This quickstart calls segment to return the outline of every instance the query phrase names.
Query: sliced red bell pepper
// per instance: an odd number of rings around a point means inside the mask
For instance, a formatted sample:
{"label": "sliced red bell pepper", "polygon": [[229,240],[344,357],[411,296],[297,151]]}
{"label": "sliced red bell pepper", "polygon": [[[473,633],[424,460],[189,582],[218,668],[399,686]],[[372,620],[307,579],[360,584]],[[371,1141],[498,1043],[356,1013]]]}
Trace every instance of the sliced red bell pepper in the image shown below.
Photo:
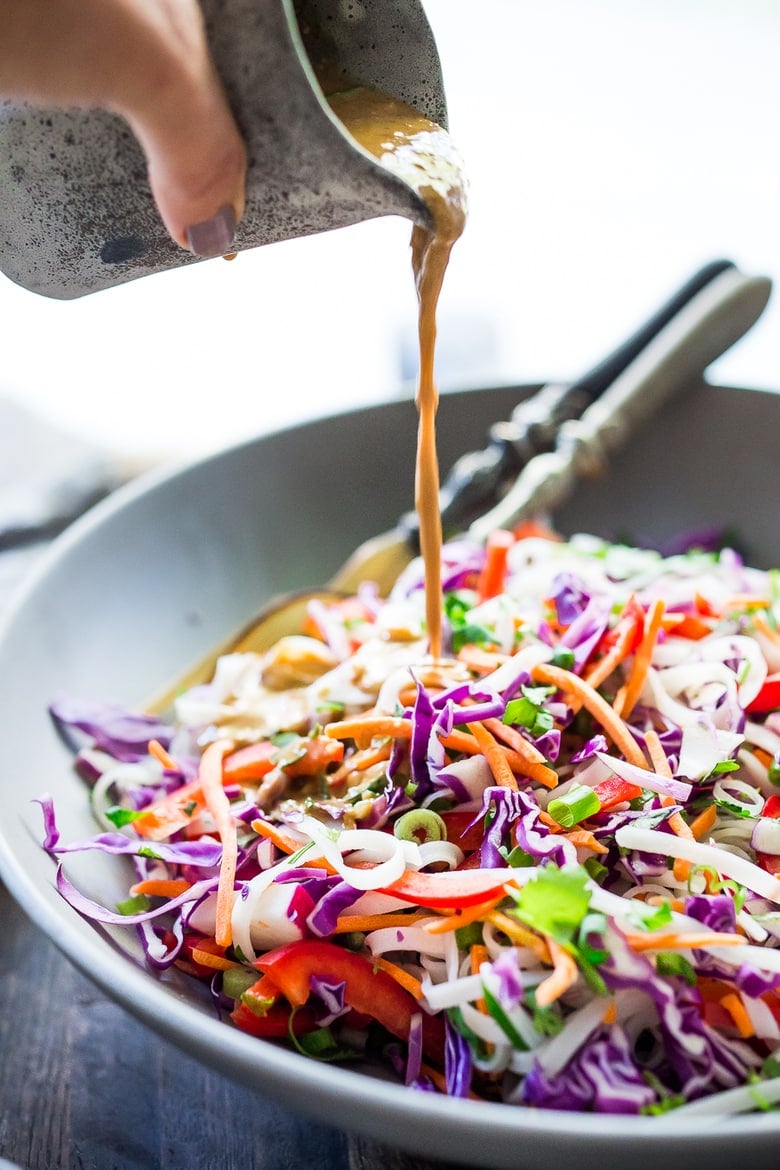
{"label": "sliced red bell pepper", "polygon": [[[255,966],[272,980],[292,1006],[297,1007],[306,1003],[309,997],[312,976],[317,976],[330,983],[344,984],[344,1001],[352,1008],[369,1016],[398,1038],[408,1042],[413,1016],[421,1011],[419,1003],[386,972],[374,967],[370,959],[323,940],[302,940],[274,949],[257,960]],[[423,1013],[423,1049],[427,1057],[440,1066],[443,1062],[444,1044],[444,1028],[442,1018]]]}
{"label": "sliced red bell pepper", "polygon": [[494,597],[503,592],[508,560],[508,555],[515,542],[514,533],[498,529],[490,533],[486,540],[485,553],[485,560],[477,581],[477,594],[480,601],[485,601]]}
{"label": "sliced red bell pepper", "polygon": [[482,819],[478,818],[474,824],[476,814],[472,811],[465,812],[455,809],[456,810],[445,811],[439,814],[444,822],[447,834],[447,840],[459,847],[464,853],[469,854],[480,848],[484,835],[484,827]]}
{"label": "sliced red bell pepper", "polygon": [[635,650],[642,638],[644,629],[645,613],[644,609],[636,596],[632,594],[623,608],[615,625],[605,633],[596,646],[591,657],[596,658],[612,649],[617,643],[625,640],[626,656],[630,655]]}
{"label": "sliced red bell pepper", "polygon": [[479,868],[427,873],[409,869],[395,882],[380,891],[417,905],[434,908],[460,908],[485,902],[491,895],[500,893],[504,885],[517,873],[511,869],[483,869]]}
{"label": "sliced red bell pepper", "polygon": [[617,805],[637,798],[642,795],[642,789],[636,785],[616,776],[607,779],[594,786],[593,790],[600,802],[602,811],[611,809]]}
{"label": "sliced red bell pepper", "polygon": [[756,863],[766,872],[774,876],[780,876],[780,855],[756,852]]}
{"label": "sliced red bell pepper", "polygon": [[780,818],[780,794],[773,794],[768,797],[762,809],[761,816],[772,819],[776,819]]}
{"label": "sliced red bell pepper", "polygon": [[262,741],[241,748],[226,756],[223,762],[223,779],[230,782],[241,783],[246,783],[261,779],[274,768],[274,758],[279,751],[278,747],[269,741]]}
{"label": "sliced red bell pepper", "polygon": [[767,713],[780,708],[780,673],[774,673],[766,678],[758,694],[747,707],[748,713]]}
{"label": "sliced red bell pepper", "polygon": [[314,1030],[317,1026],[313,1011],[305,1007],[295,1010],[285,1003],[274,1004],[265,1014],[258,1014],[240,1002],[231,1013],[231,1019],[242,1030],[256,1037],[271,1039],[287,1038],[291,1032],[298,1035]]}
{"label": "sliced red bell pepper", "polygon": [[301,746],[304,750],[301,756],[287,764],[282,765],[282,769],[286,775],[293,777],[312,776],[325,771],[329,764],[342,762],[344,754],[344,742],[325,736],[307,737],[301,741]]}

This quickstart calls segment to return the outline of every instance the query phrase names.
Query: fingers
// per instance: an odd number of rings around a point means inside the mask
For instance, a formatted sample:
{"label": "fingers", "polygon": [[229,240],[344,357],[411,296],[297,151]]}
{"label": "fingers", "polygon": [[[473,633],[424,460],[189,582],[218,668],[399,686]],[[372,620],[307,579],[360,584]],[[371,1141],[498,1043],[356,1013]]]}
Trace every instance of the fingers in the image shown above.
{"label": "fingers", "polygon": [[128,120],[146,154],[152,190],[165,226],[176,241],[201,256],[219,255],[228,251],[244,208],[245,148],[208,51],[199,8],[189,0],[153,0],[155,20],[162,9],[168,8],[166,35],[157,41],[157,52],[153,65],[147,55],[142,85],[134,72],[118,85],[112,104]]}
{"label": "fingers", "polygon": [[152,191],[165,226],[179,244],[202,256],[219,255],[229,251],[236,225],[244,210],[245,148],[214,72],[199,79],[177,78],[157,93],[155,100],[129,105],[122,111],[133,129],[146,155]]}
{"label": "fingers", "polygon": [[245,149],[209,53],[198,0],[0,0],[0,93],[41,105],[65,105],[107,108],[126,118],[146,155],[152,191],[165,226],[176,242],[202,256],[228,252],[236,224],[244,210]]}

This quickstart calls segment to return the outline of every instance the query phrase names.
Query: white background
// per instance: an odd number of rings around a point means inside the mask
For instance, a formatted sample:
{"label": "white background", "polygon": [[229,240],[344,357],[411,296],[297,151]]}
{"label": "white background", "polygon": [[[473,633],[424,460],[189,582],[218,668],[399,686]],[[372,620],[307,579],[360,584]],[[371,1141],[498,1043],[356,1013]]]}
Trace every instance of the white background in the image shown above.
{"label": "white background", "polygon": [[[425,0],[445,71],[451,130],[466,158],[472,189],[472,212],[466,235],[456,250],[441,306],[441,388],[534,381],[575,375],[601,356],[702,262],[721,255],[780,280],[780,4],[775,0]],[[57,423],[112,450],[144,461],[208,451],[255,432],[343,406],[408,393],[415,310],[405,221],[388,219],[243,254],[231,265],[217,259],[65,304],[36,297],[0,276],[0,394],[16,398]],[[780,388],[780,296],[749,336],[712,370],[721,382]]]}

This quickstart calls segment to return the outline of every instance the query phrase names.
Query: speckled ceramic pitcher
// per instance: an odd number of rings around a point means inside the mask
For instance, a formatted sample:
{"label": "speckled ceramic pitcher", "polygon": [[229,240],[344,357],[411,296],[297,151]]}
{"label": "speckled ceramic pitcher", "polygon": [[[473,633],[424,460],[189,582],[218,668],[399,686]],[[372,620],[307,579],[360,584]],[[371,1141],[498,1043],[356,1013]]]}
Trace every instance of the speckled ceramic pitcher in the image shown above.
{"label": "speckled ceramic pitcher", "polygon": [[[233,244],[238,250],[330,229],[387,214],[397,214],[427,224],[427,213],[417,193],[357,146],[328,109],[312,67],[326,61],[331,75],[380,88],[446,127],[446,110],[437,50],[419,0],[202,0],[212,52],[248,147],[247,204]],[[27,289],[66,300],[158,271],[196,262],[196,258],[172,242],[159,219],[147,182],[144,156],[124,121],[104,112],[48,111],[0,103],[0,270]]]}

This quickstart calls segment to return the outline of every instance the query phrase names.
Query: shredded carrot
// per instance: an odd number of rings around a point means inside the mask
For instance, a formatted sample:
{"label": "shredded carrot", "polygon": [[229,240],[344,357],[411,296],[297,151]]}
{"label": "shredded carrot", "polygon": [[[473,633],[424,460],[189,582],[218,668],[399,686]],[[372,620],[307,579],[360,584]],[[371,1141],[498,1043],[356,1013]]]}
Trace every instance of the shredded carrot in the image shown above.
{"label": "shredded carrot", "polygon": [[482,964],[488,962],[488,954],[487,949],[484,944],[476,943],[470,947],[470,967],[472,975],[478,975],[480,971]]}
{"label": "shredded carrot", "polygon": [[694,839],[692,831],[687,823],[679,812],[674,812],[668,818],[666,822],[674,834],[680,837],[692,840]]}
{"label": "shredded carrot", "polygon": [[467,724],[468,728],[480,746],[489,766],[497,785],[517,791],[518,785],[515,776],[494,736],[488,731],[482,723],[476,722]]}
{"label": "shredded carrot", "polygon": [[653,729],[650,729],[645,732],[645,744],[652,766],[656,773],[667,778],[672,778],[673,774],[667,757],[657,732]]}
{"label": "shredded carrot", "polygon": [[174,771],[178,771],[178,766],[163,745],[157,739],[151,739],[148,744],[148,753],[158,761],[165,770]]}
{"label": "shredded carrot", "polygon": [[690,828],[695,839],[699,839],[710,831],[717,821],[718,813],[717,807],[714,803],[706,807],[691,823]]}
{"label": "shredded carrot", "polygon": [[541,1007],[548,1006],[557,999],[574,984],[578,976],[578,967],[572,956],[550,936],[545,936],[553,964],[553,971],[536,987],[535,996],[537,1004]]}
{"label": "shredded carrot", "polygon": [[233,743],[228,740],[216,740],[206,748],[200,760],[199,779],[207,806],[214,820],[222,845],[222,852],[217,893],[215,938],[218,945],[229,946],[232,940],[232,930],[231,921],[234,884],[238,850],[236,826],[222,782],[222,761],[225,754],[233,749]]}
{"label": "shredded carrot", "polygon": [[497,596],[503,592],[507,567],[508,555],[515,542],[514,533],[500,529],[495,529],[488,536],[485,543],[485,560],[477,581],[477,594],[480,601],[484,601]]}
{"label": "shredded carrot", "polygon": [[251,828],[257,835],[270,840],[282,852],[286,854],[293,854],[305,843],[301,838],[289,832],[280,826],[261,818],[257,818],[251,822]]}
{"label": "shredded carrot", "polygon": [[[667,819],[667,824],[674,834],[680,837],[690,840],[694,840],[692,830],[679,811],[674,811]],[[669,795],[662,795],[659,800],[663,806],[668,807],[675,804],[674,798]],[[648,741],[648,735],[655,736],[654,732],[646,734],[646,743],[651,756],[654,749],[651,746],[652,740]],[[668,762],[665,761],[665,767],[664,772],[669,771]],[[660,740],[657,745],[660,747]]]}
{"label": "shredded carrot", "polygon": [[525,777],[550,789],[555,788],[558,783],[558,777],[556,772],[545,764],[530,763],[522,756],[512,749],[499,744],[499,748],[502,752],[513,773]]}
{"label": "shredded carrot", "polygon": [[547,763],[543,754],[516,729],[503,723],[500,719],[490,718],[483,721],[484,726],[495,738],[504,742],[510,749],[504,753],[513,770],[548,788],[555,788],[558,783],[557,773]]}
{"label": "shredded carrot", "polygon": [[585,681],[596,690],[629,655],[635,646],[641,619],[639,615],[642,611],[633,593],[625,606],[615,628],[618,635],[614,646],[585,673]]}
{"label": "shredded carrot", "polygon": [[353,739],[357,742],[365,741],[367,747],[372,739],[379,737],[402,738],[411,738],[412,728],[411,721],[405,718],[379,715],[367,715],[331,723],[324,727],[323,734],[334,739]]}
{"label": "shredded carrot", "polygon": [[765,768],[769,769],[773,764],[773,756],[763,748],[754,747],[753,751],[756,758]]}
{"label": "shredded carrot", "polygon": [[[470,949],[470,969],[472,975],[479,975],[483,963],[487,963],[489,957],[487,949],[484,944],[474,943]],[[477,1009],[484,1014],[488,1014],[487,1006],[484,997],[479,997],[475,1002]]]}
{"label": "shredded carrot", "polygon": [[772,628],[762,614],[755,614],[753,617],[753,623],[756,629],[770,641],[777,645],[780,645],[780,631]]}
{"label": "shredded carrot", "polygon": [[675,626],[674,633],[678,636],[683,637],[693,641],[697,641],[706,637],[712,633],[712,624],[703,618],[693,614],[685,614],[680,622]]}
{"label": "shredded carrot", "polygon": [[613,1001],[608,1004],[605,1010],[601,1021],[606,1025],[611,1025],[617,1022],[617,1010],[614,1001]]}
{"label": "shredded carrot", "polygon": [[737,609],[750,609],[767,610],[772,606],[773,602],[771,598],[752,594],[736,594],[726,599],[723,605],[723,611],[728,612]]}
{"label": "shredded carrot", "polygon": [[174,898],[185,892],[190,888],[192,883],[184,879],[145,879],[133,885],[130,890],[131,895],[143,895],[167,898]]}
{"label": "shredded carrot", "polygon": [[654,601],[645,618],[644,631],[641,641],[635,652],[632,667],[619,713],[625,719],[629,717],[638,700],[647,676],[658,637],[665,608],[665,602],[659,598]]}
{"label": "shredded carrot", "polygon": [[531,949],[543,962],[550,962],[550,953],[548,945],[544,940],[533,933],[517,921],[500,911],[492,910],[487,917],[488,921],[507,936],[516,945]]}
{"label": "shredded carrot", "polygon": [[473,643],[468,643],[462,647],[457,656],[459,661],[476,673],[481,674],[490,673],[509,660],[509,655],[488,651]]}
{"label": "shredded carrot", "polygon": [[442,738],[441,742],[446,749],[469,755],[477,755],[481,753],[481,748],[474,736],[463,730],[454,729],[447,736]]}
{"label": "shredded carrot", "polygon": [[[251,828],[259,836],[269,839],[281,852],[290,855],[301,849],[306,842],[297,837],[280,826],[261,818],[257,818],[251,822]],[[324,869],[330,874],[335,874],[336,870],[324,857],[306,854],[305,867],[312,869]]]}
{"label": "shredded carrot", "polygon": [[720,1005],[729,1013],[742,1038],[747,1039],[755,1034],[755,1028],[740,996],[735,992],[731,992],[720,998]]}
{"label": "shredded carrot", "polygon": [[463,926],[485,919],[504,897],[503,892],[495,897],[483,903],[477,905],[460,908],[447,915],[428,922],[422,927],[426,932],[435,935],[453,932]]}
{"label": "shredded carrot", "polygon": [[582,704],[601,725],[604,732],[619,749],[630,763],[647,770],[649,766],[642,751],[630,731],[608,703],[592,687],[576,674],[548,663],[541,663],[533,668],[532,675],[535,680],[553,685],[559,689],[578,698]]}
{"label": "shredded carrot", "polygon": [[700,932],[685,934],[672,932],[663,935],[641,934],[627,933],[626,937],[629,944],[635,951],[682,949],[699,948],[709,946],[732,946],[744,944],[745,940],[741,935],[722,932]]}
{"label": "shredded carrot", "polygon": [[609,849],[599,842],[591,831],[584,829],[576,829],[563,834],[564,837],[570,841],[576,846],[586,848],[595,853],[600,854],[607,854]]}
{"label": "shredded carrot", "polygon": [[422,1000],[424,996],[422,985],[419,979],[412,975],[396,964],[379,956],[373,956],[371,960],[373,966],[379,968],[388,974],[417,1000]]}
{"label": "shredded carrot", "polygon": [[363,771],[390,758],[392,747],[390,743],[386,742],[356,752],[350,757],[335,771],[326,777],[326,781],[329,787],[334,787],[341,783],[354,772]]}
{"label": "shredded carrot", "polygon": [[483,721],[485,727],[497,738],[502,740],[516,752],[524,757],[530,763],[545,763],[545,756],[515,728],[503,723],[499,718],[488,718]]}
{"label": "shredded carrot", "polygon": [[[684,913],[685,905],[684,900],[679,898],[670,898],[659,895],[650,895],[642,899],[649,905],[662,906],[667,906],[672,910],[680,913]],[[642,898],[641,894],[636,896]]]}
{"label": "shredded carrot", "polygon": [[558,783],[557,772],[547,764],[544,755],[515,728],[507,725],[497,718],[490,718],[483,721],[485,726],[494,736],[506,743],[512,752],[506,752],[508,761],[514,770],[543,785],[548,788],[555,788]]}
{"label": "shredded carrot", "polygon": [[223,955],[218,955],[211,952],[194,947],[192,951],[192,957],[193,961],[203,966],[216,970],[228,970],[240,966],[240,964],[228,959]]}
{"label": "shredded carrot", "polygon": [[693,867],[691,862],[683,858],[675,858],[673,865],[673,875],[676,880],[681,883],[686,882],[690,876]]}
{"label": "shredded carrot", "polygon": [[383,928],[401,928],[431,919],[431,912],[425,912],[377,914],[369,915],[341,915],[336,922],[335,933],[368,932]]}

